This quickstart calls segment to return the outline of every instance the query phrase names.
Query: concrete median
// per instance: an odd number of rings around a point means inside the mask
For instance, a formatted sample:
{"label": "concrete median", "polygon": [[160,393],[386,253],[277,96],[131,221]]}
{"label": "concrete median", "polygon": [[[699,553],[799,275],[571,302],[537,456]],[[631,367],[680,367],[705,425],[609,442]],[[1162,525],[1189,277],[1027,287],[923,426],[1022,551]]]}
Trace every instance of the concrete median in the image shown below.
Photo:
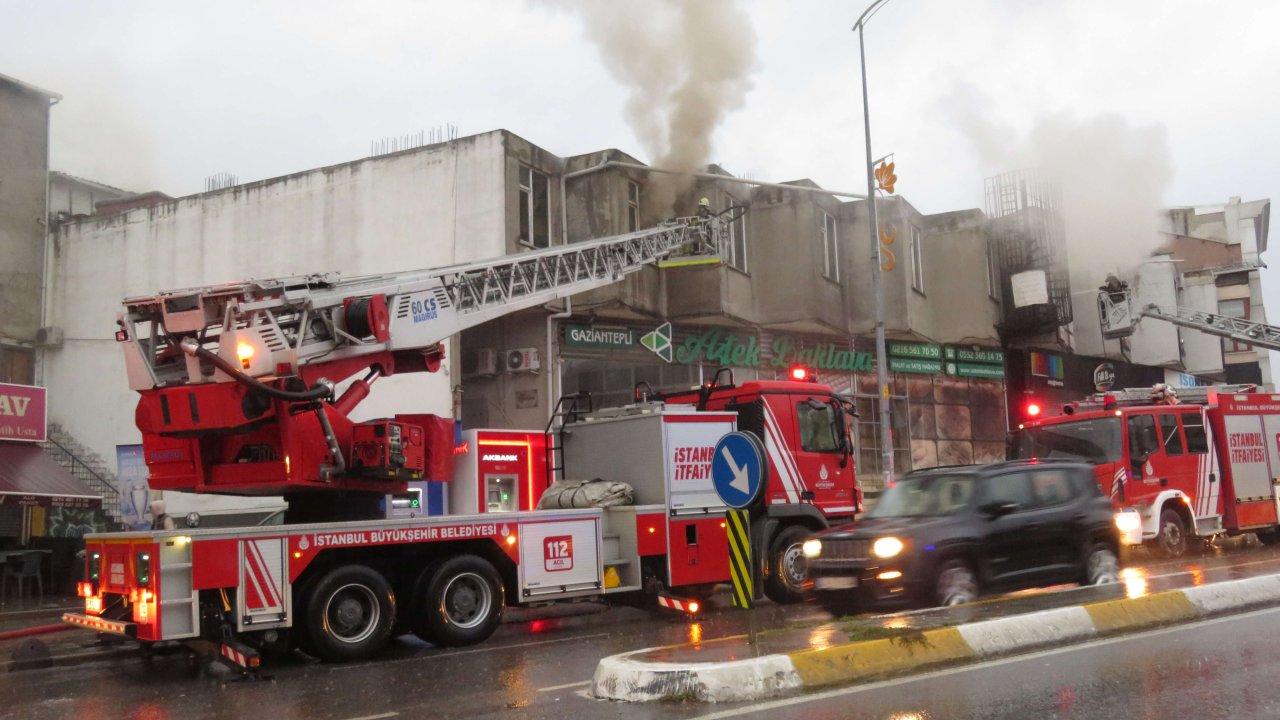
{"label": "concrete median", "polygon": [[821,687],[866,681],[942,666],[1007,655],[1182,622],[1280,603],[1280,575],[1267,575],[1151,594],[1138,597],[1103,601],[945,627],[903,632],[894,636],[807,647],[745,657],[741,644],[692,648],[683,653],[680,646],[639,650],[602,659],[593,678],[593,694],[598,698],[634,702],[667,700],[676,701],[731,702],[761,699]]}

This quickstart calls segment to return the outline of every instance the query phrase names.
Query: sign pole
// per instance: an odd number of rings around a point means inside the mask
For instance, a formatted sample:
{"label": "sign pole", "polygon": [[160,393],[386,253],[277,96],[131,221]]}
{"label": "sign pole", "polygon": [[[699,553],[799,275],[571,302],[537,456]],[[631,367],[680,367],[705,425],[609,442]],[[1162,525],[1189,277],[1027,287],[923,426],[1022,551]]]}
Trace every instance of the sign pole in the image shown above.
{"label": "sign pole", "polygon": [[748,610],[748,641],[758,654],[755,612],[756,588],[752,544],[751,507],[760,496],[764,483],[764,446],[754,434],[736,431],[724,435],[717,443],[713,451],[711,470],[712,480],[717,494],[726,507],[726,539],[728,546],[733,606]]}

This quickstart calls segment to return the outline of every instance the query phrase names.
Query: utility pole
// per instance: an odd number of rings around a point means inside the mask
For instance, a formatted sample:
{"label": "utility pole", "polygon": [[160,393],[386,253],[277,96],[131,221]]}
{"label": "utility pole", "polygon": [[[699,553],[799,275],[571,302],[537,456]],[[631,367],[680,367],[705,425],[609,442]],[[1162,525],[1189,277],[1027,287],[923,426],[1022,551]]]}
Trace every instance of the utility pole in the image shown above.
{"label": "utility pole", "polygon": [[876,0],[867,8],[854,26],[859,38],[865,144],[865,166],[867,182],[869,236],[871,243],[871,256],[872,290],[874,297],[876,359],[879,394],[879,418],[881,449],[882,483],[887,488],[892,484],[894,475],[894,458],[889,377],[884,322],[884,298],[881,250],[876,203],[876,184],[872,151],[864,38],[864,25],[871,15],[888,0]]}

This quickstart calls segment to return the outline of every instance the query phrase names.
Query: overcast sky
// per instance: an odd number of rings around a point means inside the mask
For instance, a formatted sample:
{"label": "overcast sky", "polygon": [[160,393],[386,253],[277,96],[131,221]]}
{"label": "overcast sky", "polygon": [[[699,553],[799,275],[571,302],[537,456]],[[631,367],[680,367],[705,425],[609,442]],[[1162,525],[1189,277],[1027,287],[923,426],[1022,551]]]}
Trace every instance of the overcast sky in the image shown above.
{"label": "overcast sky", "polygon": [[[606,73],[575,15],[519,0],[435,2],[109,2],[0,0],[0,72],[63,94],[54,112],[53,167],[134,190],[157,189],[176,195],[197,192],[208,174],[230,172],[244,182],[362,157],[374,139],[453,123],[463,135],[504,127],[561,156],[612,146],[648,158],[622,117],[625,91]],[[1047,114],[1117,115],[1130,125],[1165,132],[1174,174],[1164,193],[1168,205],[1221,203],[1230,196],[1280,198],[1280,47],[1273,31],[1280,23],[1278,2],[893,0],[869,25],[867,45],[876,154],[896,153],[900,192],[925,213],[982,206],[982,177],[1005,168],[979,152],[955,122],[954,99],[962,90],[983,116],[1015,137]],[[758,37],[753,90],[716,135],[714,160],[732,172],[770,181],[808,177],[829,188],[863,188],[861,106],[857,76],[857,41],[849,28],[864,3],[743,1]],[[1272,320],[1280,320],[1279,263],[1267,297]],[[1124,187],[1098,187],[1099,193],[1124,192]]]}

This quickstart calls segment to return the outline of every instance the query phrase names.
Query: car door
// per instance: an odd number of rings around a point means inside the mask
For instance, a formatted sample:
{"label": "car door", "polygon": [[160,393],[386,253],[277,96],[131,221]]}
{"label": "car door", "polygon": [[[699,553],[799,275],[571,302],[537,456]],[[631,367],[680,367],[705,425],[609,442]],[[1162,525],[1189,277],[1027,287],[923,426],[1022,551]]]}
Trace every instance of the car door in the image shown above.
{"label": "car door", "polygon": [[1062,581],[1074,579],[1080,553],[1082,549],[1083,525],[1087,515],[1080,505],[1079,490],[1071,475],[1071,471],[1064,468],[1041,468],[1030,471],[1030,477],[1034,506],[1031,513],[1039,519],[1038,545],[1028,563],[1036,569],[1035,574]]}
{"label": "car door", "polygon": [[827,395],[792,395],[795,439],[795,460],[804,496],[828,514],[852,513],[854,509],[854,466],[849,445],[841,440],[845,434],[844,411],[838,400]]}
{"label": "car door", "polygon": [[1180,421],[1181,412],[1172,410],[1156,414],[1157,424],[1160,430],[1161,450],[1164,461],[1164,475],[1156,480],[1159,487],[1179,490],[1194,500],[1198,496],[1197,487],[1199,464],[1199,457],[1187,452],[1183,432]]}
{"label": "car door", "polygon": [[[1015,583],[1031,569],[1031,554],[1027,548],[1034,542],[1033,513],[1028,509],[1033,503],[1028,473],[1020,471],[1000,473],[982,479],[978,506],[980,514],[982,555],[985,560],[987,580],[997,585]],[[1013,508],[1010,513],[994,514],[990,509],[1007,503]]]}

